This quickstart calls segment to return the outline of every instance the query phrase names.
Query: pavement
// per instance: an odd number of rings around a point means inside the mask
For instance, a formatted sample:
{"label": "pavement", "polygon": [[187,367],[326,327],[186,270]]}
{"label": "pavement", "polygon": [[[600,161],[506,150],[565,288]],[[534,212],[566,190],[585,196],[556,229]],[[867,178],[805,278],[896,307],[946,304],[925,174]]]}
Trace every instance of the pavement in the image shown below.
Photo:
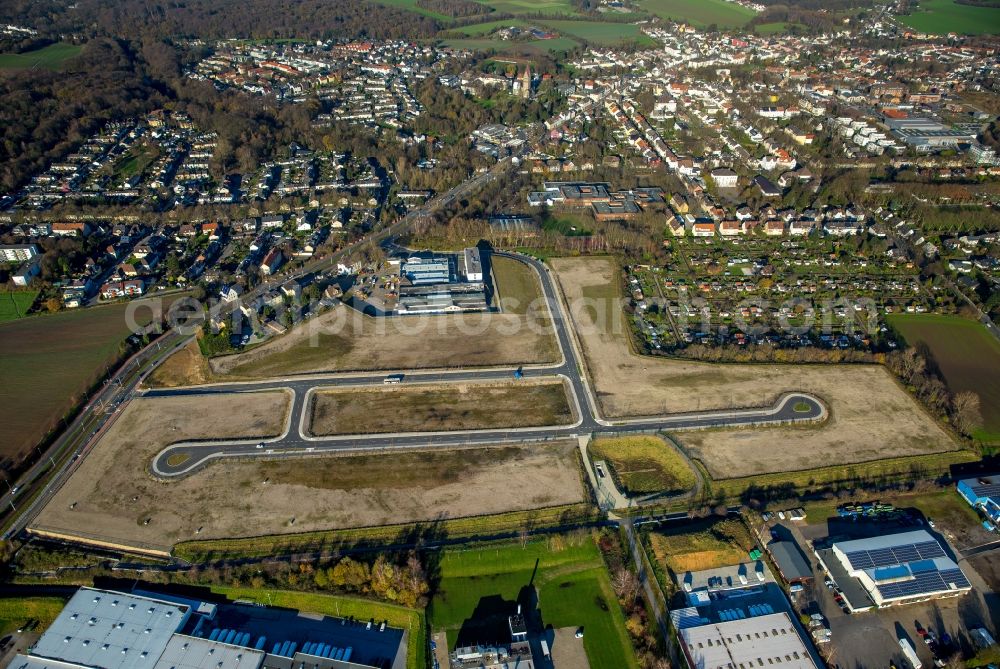
{"label": "pavement", "polygon": [[[411,433],[316,436],[308,433],[310,394],[322,388],[383,386],[386,373],[344,374],[326,374],[251,382],[226,383],[142,391],[144,397],[190,396],[269,390],[288,390],[293,398],[286,430],[278,437],[262,440],[220,440],[176,443],[162,450],[153,460],[151,472],[158,477],[168,479],[188,475],[213,460],[224,458],[291,457],[314,453],[390,450],[413,448],[453,448],[459,446],[538,442],[579,437],[585,435],[615,434],[812,422],[826,419],[826,407],[814,396],[803,393],[789,393],[781,396],[772,407],[697,412],[611,421],[601,416],[584,372],[585,367],[564,307],[548,269],[543,263],[532,257],[499,251],[495,255],[516,259],[534,269],[538,276],[561,354],[561,361],[555,364],[522,368],[524,379],[561,377],[566,383],[577,421],[570,425],[512,429],[463,430]],[[489,369],[406,372],[402,383],[443,384],[513,380],[517,367]]]}

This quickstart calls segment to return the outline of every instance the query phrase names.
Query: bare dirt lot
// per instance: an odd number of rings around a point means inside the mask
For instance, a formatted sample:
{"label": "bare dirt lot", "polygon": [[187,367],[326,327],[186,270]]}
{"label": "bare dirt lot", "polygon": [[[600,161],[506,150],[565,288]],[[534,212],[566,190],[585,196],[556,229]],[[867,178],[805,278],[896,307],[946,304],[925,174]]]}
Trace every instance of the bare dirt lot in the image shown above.
{"label": "bare dirt lot", "polygon": [[411,452],[390,456],[383,455],[311,458],[296,460],[217,463],[177,482],[159,483],[145,473],[152,456],[171,441],[208,436],[261,436],[280,432],[288,398],[283,392],[251,395],[222,395],[196,401],[224,420],[192,422],[192,398],[159,398],[135,402],[124,414],[39,517],[36,525],[42,529],[130,546],[165,551],[181,540],[239,537],[367,526],[504,512],[574,503],[584,500],[575,442],[560,442],[523,448],[503,447],[456,451]]}
{"label": "bare dirt lot", "polygon": [[876,366],[712,364],[641,356],[632,353],[627,342],[627,323],[616,300],[619,270],[611,258],[564,258],[551,261],[571,311],[602,411],[609,417],[639,416],[700,410],[769,405],[785,391],[811,392],[827,402],[831,417],[823,426],[787,429],[716,431],[683,434],[680,439],[708,468],[713,477],[722,478],[777,471],[787,471],[891,457],[955,450],[959,446],[894,380],[886,369]]}
{"label": "bare dirt lot", "polygon": [[[208,515],[227,513],[224,509],[214,508],[214,500],[227,493],[212,486],[190,486],[186,481],[175,485],[155,482],[146,473],[154,455],[167,445],[185,440],[209,438],[246,438],[276,436],[284,430],[290,396],[283,392],[254,392],[192,397],[137,398],[133,400],[36,520],[35,526],[68,533],[85,532],[109,541],[135,542],[157,546],[169,546],[180,537],[188,538],[203,522],[198,517],[200,508]],[[174,495],[184,490],[189,497],[187,506],[178,503]],[[219,483],[218,488],[230,488],[230,496],[235,492],[231,485]],[[149,525],[142,525],[146,518],[151,518]]]}
{"label": "bare dirt lot", "polygon": [[318,435],[459,430],[497,428],[515,428],[567,424],[572,422],[573,415],[563,382],[557,379],[524,383],[513,382],[495,383],[432,384],[324,390],[315,394],[311,404],[311,433]]}
{"label": "bare dirt lot", "polygon": [[527,309],[527,302],[541,293],[534,271],[521,263],[500,258],[504,263],[499,266],[505,294],[518,301],[519,307],[504,312],[428,315],[377,318],[365,315],[347,306],[340,305],[249,351],[210,359],[207,366],[195,347],[173,354],[149,379],[149,384],[169,387],[214,381],[267,378],[280,375],[327,372],[473,367],[552,363],[559,359],[558,349],[545,308],[537,304]]}

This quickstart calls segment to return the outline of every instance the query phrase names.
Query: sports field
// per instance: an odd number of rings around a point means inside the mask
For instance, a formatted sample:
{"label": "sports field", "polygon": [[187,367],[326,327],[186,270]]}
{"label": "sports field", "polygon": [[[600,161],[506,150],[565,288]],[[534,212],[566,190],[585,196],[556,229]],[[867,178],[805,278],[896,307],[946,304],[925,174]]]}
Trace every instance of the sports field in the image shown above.
{"label": "sports field", "polygon": [[652,45],[656,42],[643,34],[637,25],[626,23],[616,23],[593,21],[556,20],[543,21],[545,25],[564,35],[577,38],[592,44],[604,46],[620,44],[626,42],[637,42],[644,45]]}
{"label": "sports field", "polygon": [[4,322],[18,319],[24,317],[34,302],[38,295],[38,291],[30,290],[25,291],[14,291],[0,292],[0,322]]}
{"label": "sports field", "polygon": [[81,398],[84,392],[118,356],[122,342],[131,333],[125,318],[127,303],[67,311],[0,323],[0,369],[5,379],[22,381],[2,384],[0,388],[0,458],[7,457],[18,459],[30,451],[47,432],[58,425],[61,419]]}
{"label": "sports field", "polygon": [[55,43],[38,50],[17,54],[0,54],[0,69],[34,69],[59,70],[67,60],[79,54],[82,49],[82,46],[64,43]]}
{"label": "sports field", "polygon": [[580,534],[564,537],[559,535],[543,540],[532,540],[522,547],[519,543],[492,545],[466,550],[457,549],[443,551],[439,565],[441,581],[428,610],[429,621],[434,631],[447,630],[449,647],[470,643],[509,640],[509,630],[504,634],[508,616],[516,611],[518,602],[529,621],[539,616],[541,627],[585,627],[585,637],[577,642],[583,643],[591,669],[626,669],[638,667],[624,624],[624,618],[611,587],[605,565],[591,536]]}
{"label": "sports field", "polygon": [[726,28],[742,26],[755,16],[755,12],[735,3],[724,0],[640,0],[639,6],[648,11],[662,18],[682,22],[686,22],[696,26],[703,27],[714,24],[720,28]]}
{"label": "sports field", "polygon": [[980,7],[956,3],[952,0],[921,0],[911,15],[898,17],[901,22],[920,32],[934,34],[945,34],[953,32],[972,35],[1000,33],[1000,7]]}
{"label": "sports field", "polygon": [[888,323],[912,346],[926,345],[952,393],[972,391],[979,395],[982,415],[984,420],[983,429],[977,436],[984,441],[1000,441],[1000,372],[1000,342],[988,332],[982,324],[962,317],[931,314],[898,314],[887,317]]}

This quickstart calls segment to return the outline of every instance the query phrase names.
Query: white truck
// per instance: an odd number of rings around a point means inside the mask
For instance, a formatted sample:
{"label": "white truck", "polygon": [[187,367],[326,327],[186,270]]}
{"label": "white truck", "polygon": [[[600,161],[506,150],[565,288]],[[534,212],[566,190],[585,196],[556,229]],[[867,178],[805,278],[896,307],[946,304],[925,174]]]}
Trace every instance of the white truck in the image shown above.
{"label": "white truck", "polygon": [[911,669],[922,669],[922,663],[918,657],[912,644],[906,639],[899,639],[899,645],[904,656],[913,668]]}

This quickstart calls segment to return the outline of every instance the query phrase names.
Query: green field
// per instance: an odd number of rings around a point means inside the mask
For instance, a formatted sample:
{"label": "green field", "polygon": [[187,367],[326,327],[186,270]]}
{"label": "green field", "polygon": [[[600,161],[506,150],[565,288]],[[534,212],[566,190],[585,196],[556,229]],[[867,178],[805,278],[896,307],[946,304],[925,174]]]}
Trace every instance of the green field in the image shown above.
{"label": "green field", "polygon": [[982,432],[975,436],[984,441],[1000,441],[1000,385],[997,381],[1000,376],[1000,342],[985,329],[980,323],[956,316],[928,314],[898,314],[887,317],[888,324],[899,333],[910,346],[923,344],[928,347],[950,390],[954,393],[970,390],[979,394],[984,423]]}
{"label": "green field", "polygon": [[[591,536],[581,535],[577,537],[530,541],[522,548],[520,544],[503,544],[467,550],[446,550],[441,554],[439,587],[427,611],[433,631],[447,630],[449,646],[453,648],[460,642],[475,642],[477,637],[502,636],[507,616],[521,603],[529,620],[535,615],[535,597],[542,626],[585,628],[584,647],[592,669],[620,669],[638,666],[624,623],[624,618],[610,584],[605,565]],[[470,622],[475,611],[475,623]]]}
{"label": "green field", "polygon": [[946,34],[952,32],[962,34],[1000,34],[1000,8],[990,7],[981,7],[959,4],[951,0],[920,0],[919,5],[911,15],[898,17],[901,22],[920,32],[932,34]]}
{"label": "green field", "polygon": [[400,8],[420,14],[445,22],[450,22],[453,20],[446,15],[423,8],[417,5],[416,0],[374,0],[381,4]]}
{"label": "green field", "polygon": [[30,290],[28,291],[12,291],[4,293],[0,293],[0,322],[11,321],[24,317],[29,309],[32,305],[37,297],[38,291]]}
{"label": "green field", "polygon": [[423,612],[396,605],[353,597],[294,591],[216,586],[211,590],[232,600],[246,600],[269,606],[294,609],[302,613],[311,613],[335,617],[354,617],[361,620],[387,621],[390,626],[407,630],[409,634],[407,648],[407,668],[412,669],[423,669],[427,664],[426,654],[428,646]]}
{"label": "green field", "polygon": [[496,51],[500,53],[508,53],[530,51],[537,53],[548,51],[554,53],[567,52],[579,46],[578,42],[568,37],[559,37],[554,39],[544,40],[522,41],[507,41],[487,38],[451,39],[442,40],[444,45],[457,49],[467,49],[477,51]]}
{"label": "green field", "polygon": [[27,598],[0,598],[0,635],[5,635],[15,631],[29,620],[39,621],[33,629],[36,632],[44,631],[54,620],[65,605],[65,600],[57,597],[31,597]]}
{"label": "green field", "polygon": [[32,69],[39,68],[49,70],[59,70],[67,60],[79,54],[82,48],[81,46],[64,43],[55,43],[38,50],[17,54],[0,54],[0,69]]}
{"label": "green field", "polygon": [[549,15],[563,14],[568,15],[578,15],[577,11],[569,0],[476,0],[492,7],[497,11],[511,14],[538,13]]}
{"label": "green field", "polygon": [[621,44],[627,42],[636,42],[643,45],[654,45],[655,41],[643,34],[638,25],[623,23],[609,23],[596,21],[548,20],[543,24],[564,35],[577,38],[596,45],[608,46]]}
{"label": "green field", "polygon": [[117,357],[122,341],[131,333],[125,318],[127,302],[112,305],[73,310],[0,323],[0,368],[5,379],[21,381],[2,384],[0,391],[0,457],[18,458],[29,452],[49,430],[58,426],[61,418],[78,402],[86,388],[94,382]]}
{"label": "green field", "polygon": [[802,24],[781,22],[774,22],[772,23],[764,23],[753,26],[754,32],[761,35],[771,35],[788,33],[792,27],[804,27]]}
{"label": "green field", "polygon": [[490,261],[496,285],[496,291],[500,301],[505,304],[504,311],[508,313],[523,315],[528,313],[530,305],[542,297],[539,283],[535,272],[525,264],[513,259],[497,256],[492,256]]}
{"label": "green field", "polygon": [[678,452],[661,438],[654,436],[632,436],[626,437],[596,439],[588,447],[593,460],[605,460],[612,468],[618,482],[625,488],[624,492],[631,494],[662,492],[677,493],[690,491],[696,484],[695,474]]}
{"label": "green field", "polygon": [[721,28],[739,27],[745,24],[756,15],[753,11],[742,6],[725,0],[640,0],[639,5],[644,9],[662,18],[689,23],[696,26],[702,27],[714,24]]}
{"label": "green field", "polygon": [[487,34],[497,29],[515,26],[521,28],[530,24],[520,19],[507,19],[503,20],[492,21],[460,27],[455,30],[471,37],[482,36]]}

